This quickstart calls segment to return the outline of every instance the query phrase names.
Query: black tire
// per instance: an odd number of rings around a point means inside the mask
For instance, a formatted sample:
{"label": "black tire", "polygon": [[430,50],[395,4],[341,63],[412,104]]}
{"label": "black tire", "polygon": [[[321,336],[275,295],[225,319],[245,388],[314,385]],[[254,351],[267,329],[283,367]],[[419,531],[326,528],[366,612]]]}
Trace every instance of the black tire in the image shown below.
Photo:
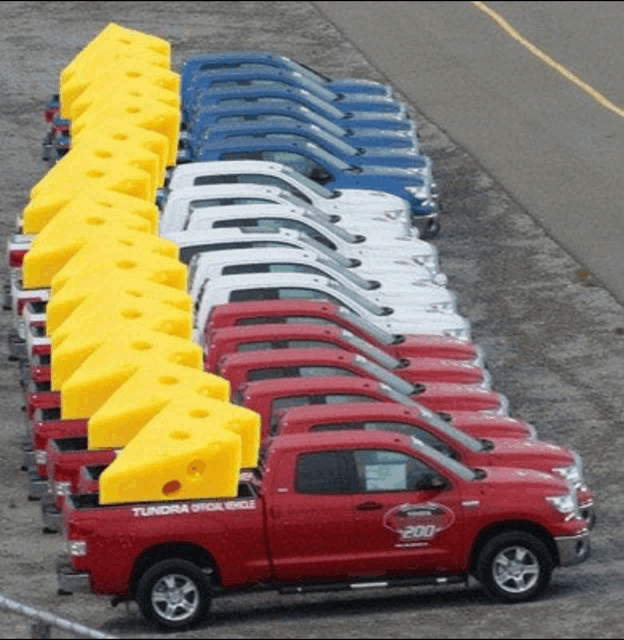
{"label": "black tire", "polygon": [[430,224],[424,229],[420,230],[420,239],[427,240],[437,236],[441,229],[441,226],[438,220],[432,220]]}
{"label": "black tire", "polygon": [[[204,573],[194,564],[184,560],[172,559],[158,562],[145,572],[139,580],[136,599],[142,614],[147,620],[162,629],[170,631],[178,631],[191,628],[200,623],[209,612],[212,600],[208,580]],[[177,592],[181,588],[189,588],[188,592],[184,593]]]}
{"label": "black tire", "polygon": [[[543,593],[549,584],[553,568],[553,559],[546,545],[536,537],[530,534],[519,531],[499,534],[490,540],[481,551],[476,562],[476,576],[484,589],[490,597],[499,601],[509,603],[526,602],[534,599]],[[510,563],[509,571],[503,572],[503,567],[506,562]]]}

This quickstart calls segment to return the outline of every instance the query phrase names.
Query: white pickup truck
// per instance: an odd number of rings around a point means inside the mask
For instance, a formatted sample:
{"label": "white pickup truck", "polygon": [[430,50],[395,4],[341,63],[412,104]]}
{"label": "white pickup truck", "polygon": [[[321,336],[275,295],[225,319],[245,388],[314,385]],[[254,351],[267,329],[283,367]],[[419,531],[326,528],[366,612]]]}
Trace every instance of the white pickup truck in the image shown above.
{"label": "white pickup truck", "polygon": [[471,340],[471,326],[469,320],[457,314],[417,309],[397,309],[387,306],[381,306],[337,282],[326,277],[297,273],[262,273],[225,276],[218,276],[205,283],[196,300],[197,310],[195,317],[195,341],[205,347],[203,331],[212,307],[232,302],[257,300],[326,300],[346,308],[391,333],[410,333],[444,335],[467,341]]}
{"label": "white pickup truck", "polygon": [[197,255],[189,281],[189,291],[194,300],[198,300],[199,290],[207,285],[217,276],[226,276],[261,273],[304,273],[330,278],[379,306],[389,306],[396,309],[400,312],[419,309],[452,313],[457,313],[457,302],[455,294],[443,287],[431,286],[408,286],[404,279],[391,275],[374,280],[362,278],[344,267],[317,254],[314,251],[283,247],[279,249],[269,248],[224,251],[215,251]]}
{"label": "white pickup truck", "polygon": [[381,226],[364,233],[348,231],[340,225],[328,222],[325,216],[318,215],[303,208],[277,204],[251,205],[232,205],[192,209],[187,220],[181,227],[162,232],[163,236],[169,238],[172,232],[245,227],[243,228],[274,229],[287,228],[306,234],[330,249],[338,252],[349,258],[362,259],[357,253],[361,249],[370,252],[374,271],[382,270],[385,263],[425,266],[434,274],[440,271],[437,250],[431,244],[417,240],[397,238],[395,233]]}

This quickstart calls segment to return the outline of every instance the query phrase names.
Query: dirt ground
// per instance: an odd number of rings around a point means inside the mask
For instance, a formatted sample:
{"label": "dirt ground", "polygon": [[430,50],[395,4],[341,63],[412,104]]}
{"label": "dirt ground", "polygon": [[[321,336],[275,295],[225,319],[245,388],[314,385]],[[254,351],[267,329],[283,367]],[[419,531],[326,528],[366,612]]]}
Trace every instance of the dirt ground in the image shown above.
{"label": "dirt ground", "polygon": [[[199,630],[171,637],[501,637],[621,637],[624,632],[624,563],[622,479],[624,379],[624,314],[608,292],[583,275],[583,269],[521,209],[479,165],[418,111],[418,104],[412,104],[412,113],[420,127],[424,152],[432,157],[444,204],[443,231],[435,241],[450,285],[460,296],[462,313],[472,321],[474,341],[485,348],[496,389],[509,397],[512,415],[536,425],[540,437],[571,446],[583,454],[588,482],[596,493],[598,522],[592,537],[593,555],[584,565],[555,573],[551,587],[544,600],[512,607],[488,603],[478,588],[450,590],[421,589],[282,597],[272,594],[223,598],[215,602],[213,621]],[[6,144],[0,177],[3,196],[0,206],[1,242],[13,232],[16,218],[45,169],[40,157],[45,100],[57,89],[59,72],[110,20],[166,38],[173,43],[176,66],[190,54],[239,49],[265,50],[286,54],[330,75],[383,79],[310,2],[6,2],[1,4],[0,129]],[[150,637],[154,632],[141,621],[134,606],[111,609],[107,600],[93,596],[57,596],[53,562],[61,546],[60,536],[42,534],[39,504],[27,501],[18,445],[22,432],[22,397],[15,364],[9,361],[5,339],[0,340],[0,560],[2,594],[119,636]],[[0,637],[28,637],[29,627],[22,618],[0,612]],[[0,334],[5,337],[13,323],[9,311],[0,315]]]}

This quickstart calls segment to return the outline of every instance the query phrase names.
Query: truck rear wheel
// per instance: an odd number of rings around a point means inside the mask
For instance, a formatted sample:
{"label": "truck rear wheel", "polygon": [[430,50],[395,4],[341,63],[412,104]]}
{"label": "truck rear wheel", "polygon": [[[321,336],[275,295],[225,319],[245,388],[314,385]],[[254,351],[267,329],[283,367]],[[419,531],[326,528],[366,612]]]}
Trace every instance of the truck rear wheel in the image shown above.
{"label": "truck rear wheel", "polygon": [[210,591],[207,579],[200,569],[192,563],[184,560],[172,559],[158,562],[145,572],[139,580],[136,599],[142,613],[147,620],[166,630],[181,630],[196,626],[207,614],[211,605]]}
{"label": "truck rear wheel", "polygon": [[544,543],[533,535],[519,531],[499,534],[490,540],[481,551],[477,559],[476,576],[484,589],[492,598],[509,603],[530,601],[543,593],[548,586],[553,568],[552,556]]}

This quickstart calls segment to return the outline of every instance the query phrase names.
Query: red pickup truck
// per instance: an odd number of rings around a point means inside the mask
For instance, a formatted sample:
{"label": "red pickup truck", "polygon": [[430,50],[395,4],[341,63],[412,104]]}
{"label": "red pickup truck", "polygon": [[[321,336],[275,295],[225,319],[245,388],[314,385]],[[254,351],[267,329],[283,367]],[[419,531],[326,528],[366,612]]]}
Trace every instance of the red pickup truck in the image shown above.
{"label": "red pickup truck", "polygon": [[[232,394],[232,402],[257,412],[261,418],[261,438],[274,434],[279,413],[283,409],[305,405],[339,404],[359,402],[391,402],[422,409],[422,406],[408,396],[397,391],[382,382],[358,377],[332,376],[328,377],[317,377],[281,378],[277,384],[275,380],[264,380],[245,383]],[[448,409],[437,413],[451,421],[455,412]],[[483,413],[484,421],[488,414]]]}
{"label": "red pickup truck", "polygon": [[489,596],[503,602],[525,602],[545,592],[554,568],[578,564],[589,556],[589,532],[579,514],[575,496],[562,478],[541,472],[498,467],[471,469],[439,453],[412,437],[381,432],[353,433],[344,432],[275,438],[265,455],[261,470],[241,483],[237,499],[101,506],[96,495],[70,496],[63,507],[68,552],[57,561],[57,578],[61,592],[85,591],[137,602],[144,616],[166,630],[180,630],[197,624],[207,615],[213,598],[255,588],[290,593],[457,583],[475,575]]}
{"label": "red pickup truck", "polygon": [[470,467],[500,466],[532,469],[562,475],[576,492],[581,515],[591,529],[595,523],[594,496],[585,483],[583,464],[580,454],[567,448],[543,441],[512,438],[493,434],[486,422],[466,428],[451,425],[430,411],[389,403],[355,403],[336,406],[305,406],[288,409],[281,414],[277,430],[279,435],[351,430],[364,431],[387,431],[415,437],[442,453]]}
{"label": "red pickup truck", "polygon": [[205,371],[216,372],[220,358],[228,354],[253,351],[295,348],[334,348],[341,349],[364,356],[381,366],[406,379],[424,382],[441,382],[463,384],[475,384],[490,388],[492,379],[486,370],[467,361],[436,358],[432,357],[404,358],[398,359],[349,331],[335,325],[302,323],[298,324],[286,324],[282,323],[227,327],[211,332],[211,342],[205,346],[204,365]]}
{"label": "red pickup truck", "polygon": [[467,360],[479,366],[483,366],[483,352],[479,347],[471,343],[444,336],[414,334],[402,335],[393,335],[380,328],[341,306],[327,302],[306,300],[270,300],[266,301],[235,302],[213,307],[204,328],[204,344],[210,343],[212,331],[225,327],[258,324],[312,323],[336,325],[349,331],[373,344],[395,358],[428,357],[463,360]]}
{"label": "red pickup truck", "polygon": [[231,389],[237,390],[243,383],[260,380],[279,380],[297,377],[357,376],[382,382],[392,389],[406,395],[432,410],[439,411],[449,410],[488,411],[507,415],[508,403],[505,396],[477,385],[466,385],[430,382],[425,384],[413,377],[404,379],[362,356],[341,349],[306,348],[238,353],[223,356],[219,363],[216,373],[230,381]]}

